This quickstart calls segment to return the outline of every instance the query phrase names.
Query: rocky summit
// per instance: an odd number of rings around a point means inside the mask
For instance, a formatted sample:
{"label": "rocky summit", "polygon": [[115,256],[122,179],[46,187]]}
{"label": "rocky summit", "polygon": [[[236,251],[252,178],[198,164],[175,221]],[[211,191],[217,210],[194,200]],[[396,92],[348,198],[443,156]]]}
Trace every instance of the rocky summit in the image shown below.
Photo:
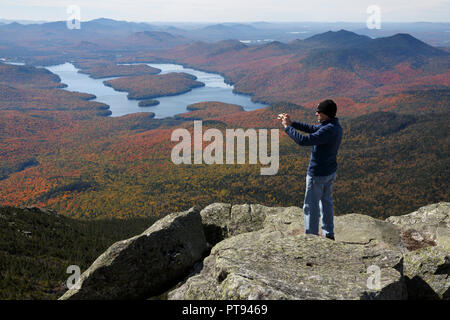
{"label": "rocky summit", "polygon": [[450,203],[443,202],[423,207],[413,213],[381,220],[359,214],[349,214],[335,217],[335,241],[319,236],[304,234],[304,221],[303,210],[297,207],[267,207],[256,204],[233,205],[225,203],[214,203],[202,209],[194,208],[184,212],[172,213],[157,222],[140,235],[115,243],[92,264],[82,275],[77,287],[67,291],[60,299],[385,299],[391,300],[416,299],[450,299],[450,251],[449,246],[450,224]]}
{"label": "rocky summit", "polygon": [[66,292],[60,299],[140,299],[156,295],[177,283],[178,279],[186,274],[194,263],[200,260],[206,248],[206,243],[198,210],[193,208],[185,212],[171,214],[156,222],[148,229],[141,234],[132,238],[114,243],[101,255],[95,261],[82,275],[76,287]]}

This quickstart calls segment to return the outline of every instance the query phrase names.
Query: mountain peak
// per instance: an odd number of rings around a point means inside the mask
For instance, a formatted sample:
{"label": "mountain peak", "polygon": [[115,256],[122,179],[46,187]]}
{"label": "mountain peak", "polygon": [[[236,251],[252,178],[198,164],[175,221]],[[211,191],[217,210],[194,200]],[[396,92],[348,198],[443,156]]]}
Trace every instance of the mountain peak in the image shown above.
{"label": "mountain peak", "polygon": [[408,41],[412,43],[424,43],[418,39],[407,33],[398,33],[394,35],[385,38],[390,39],[397,41]]}
{"label": "mountain peak", "polygon": [[117,22],[117,21],[112,19],[106,18],[98,18],[96,19],[90,20],[90,22]]}
{"label": "mountain peak", "polygon": [[444,51],[431,46],[409,34],[405,33],[398,33],[392,36],[377,38],[372,41],[371,46],[376,50],[387,50],[385,51],[393,50],[398,53],[402,50],[402,54],[408,53],[412,56],[424,55],[429,56],[439,56],[449,54]]}
{"label": "mountain peak", "polygon": [[368,42],[372,39],[367,36],[357,34],[353,32],[342,29],[338,31],[328,31],[324,33],[314,35],[304,40],[302,42],[316,45],[320,45],[328,47],[342,47],[351,46]]}
{"label": "mountain peak", "polygon": [[361,37],[366,37],[344,29],[341,29],[337,31],[331,31],[331,30],[326,32],[314,35],[304,40],[317,39],[327,39],[339,37],[356,37],[360,38]]}

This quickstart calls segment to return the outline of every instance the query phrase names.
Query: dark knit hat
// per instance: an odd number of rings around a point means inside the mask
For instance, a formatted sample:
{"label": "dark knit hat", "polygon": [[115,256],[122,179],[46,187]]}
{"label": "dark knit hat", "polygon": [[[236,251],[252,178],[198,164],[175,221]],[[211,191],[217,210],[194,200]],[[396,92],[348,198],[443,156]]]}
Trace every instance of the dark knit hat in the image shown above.
{"label": "dark knit hat", "polygon": [[337,107],[334,101],[329,99],[323,101],[318,104],[316,111],[319,112],[323,113],[329,117],[332,118],[336,117]]}

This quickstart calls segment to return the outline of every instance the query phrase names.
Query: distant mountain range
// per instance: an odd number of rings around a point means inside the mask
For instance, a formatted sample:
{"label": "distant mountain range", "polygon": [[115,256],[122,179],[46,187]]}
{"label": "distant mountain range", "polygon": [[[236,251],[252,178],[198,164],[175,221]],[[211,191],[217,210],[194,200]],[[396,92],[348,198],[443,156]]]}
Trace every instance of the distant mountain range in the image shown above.
{"label": "distant mountain range", "polygon": [[374,39],[343,30],[336,32],[328,32],[314,36],[303,41],[297,41],[298,45],[301,49],[302,44],[308,48],[313,48],[326,49],[318,54],[311,55],[303,62],[312,67],[320,66],[323,67],[341,67],[347,69],[351,69],[354,62],[358,62],[359,66],[364,65],[375,68],[392,68],[399,63],[410,63],[418,65],[425,63],[426,59],[433,57],[443,57],[449,55],[445,52],[433,47],[415,38],[408,34],[398,34],[388,37]]}
{"label": "distant mountain range", "polygon": [[313,23],[309,22],[287,23],[260,22],[248,23],[219,23],[215,24],[193,23],[153,23],[120,21],[104,18],[87,21],[81,21],[81,30],[69,30],[66,26],[66,21],[44,22],[0,20],[0,34],[6,30],[8,34],[1,35],[0,40],[11,40],[15,42],[19,39],[25,40],[30,39],[41,39],[52,40],[71,37],[75,40],[83,39],[88,41],[94,39],[106,38],[110,39],[124,36],[135,32],[152,31],[160,31],[169,33],[196,41],[214,42],[229,39],[241,40],[256,44],[269,40],[274,40],[284,42],[289,42],[298,38],[302,39],[331,30],[336,31],[340,29],[344,29],[372,37],[384,37],[399,33],[408,33],[432,45],[445,46],[450,46],[447,32],[450,28],[450,23],[389,23],[383,24],[383,28],[379,30],[367,29],[364,23]]}
{"label": "distant mountain range", "polygon": [[213,43],[199,42],[191,43],[159,53],[148,54],[148,59],[164,59],[223,74],[229,82],[235,83],[235,91],[253,95],[255,100],[271,103],[279,101],[288,101],[293,103],[302,104],[331,96],[344,97],[350,105],[348,99],[356,99],[366,96],[372,96],[382,93],[415,89],[425,86],[443,89],[449,87],[450,53],[429,45],[408,34],[400,33],[392,36],[374,39],[345,30],[323,32],[302,40],[298,39],[287,43],[274,41],[258,46],[247,45],[237,40],[226,40]]}
{"label": "distant mountain range", "polygon": [[[29,25],[14,23],[0,26],[0,57],[12,58],[36,65],[47,65],[93,58],[106,60],[111,63],[118,62],[158,61],[175,62],[223,74],[227,81],[234,83],[236,92],[254,95],[255,100],[270,103],[284,101],[300,104],[331,96],[341,96],[344,92],[346,99],[355,99],[389,92],[416,89],[422,86],[445,89],[448,81],[449,52],[430,45],[405,32],[375,39],[343,29],[315,34],[305,38],[288,41],[268,41],[257,46],[241,39],[276,33],[286,29],[275,29],[276,24],[264,23],[247,24],[239,23],[223,23],[185,29],[172,26],[111,20],[102,18],[82,23],[80,30],[70,30],[63,21]],[[226,38],[226,40],[209,42],[213,39]],[[197,41],[201,36],[207,41]],[[294,25],[287,25],[290,31]]]}

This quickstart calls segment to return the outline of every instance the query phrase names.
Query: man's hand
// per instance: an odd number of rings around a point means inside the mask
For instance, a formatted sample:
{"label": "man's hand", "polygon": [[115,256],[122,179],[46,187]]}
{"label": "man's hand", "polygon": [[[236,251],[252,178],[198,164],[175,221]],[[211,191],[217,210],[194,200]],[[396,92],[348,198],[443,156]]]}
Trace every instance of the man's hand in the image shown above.
{"label": "man's hand", "polygon": [[282,125],[286,128],[288,126],[292,125],[292,122],[289,115],[290,114],[284,113],[278,115],[278,119],[281,120]]}

